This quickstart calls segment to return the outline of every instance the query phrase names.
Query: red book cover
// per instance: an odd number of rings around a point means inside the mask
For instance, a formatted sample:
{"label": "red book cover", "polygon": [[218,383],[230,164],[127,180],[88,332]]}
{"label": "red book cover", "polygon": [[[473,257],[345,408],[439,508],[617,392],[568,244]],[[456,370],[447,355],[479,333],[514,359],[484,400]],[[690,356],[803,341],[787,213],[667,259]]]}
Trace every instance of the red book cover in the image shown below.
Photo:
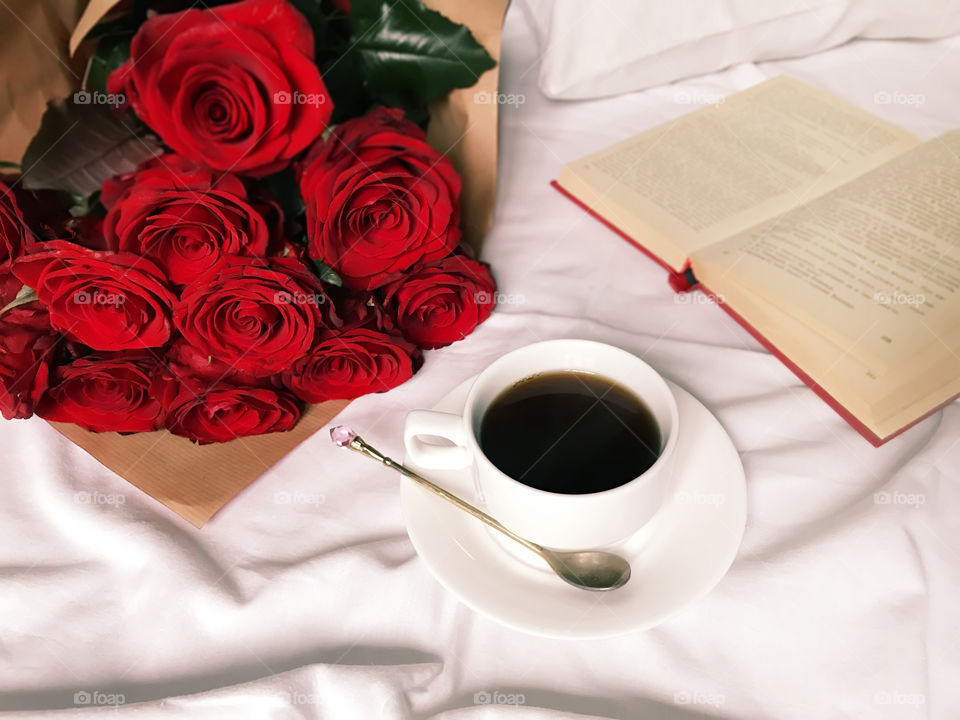
{"label": "red book cover", "polygon": [[654,261],[666,269],[668,273],[668,283],[675,292],[687,292],[697,289],[708,295],[772,354],[777,358],[869,442],[875,447],[882,445],[948,404],[959,396],[954,397],[891,434],[881,438],[869,429],[824,389],[727,304],[720,301],[714,293],[697,281],[689,265],[681,272],[676,271],[642,245],[635,239],[598,214],[562,187],[555,179],[550,184],[563,195]]}

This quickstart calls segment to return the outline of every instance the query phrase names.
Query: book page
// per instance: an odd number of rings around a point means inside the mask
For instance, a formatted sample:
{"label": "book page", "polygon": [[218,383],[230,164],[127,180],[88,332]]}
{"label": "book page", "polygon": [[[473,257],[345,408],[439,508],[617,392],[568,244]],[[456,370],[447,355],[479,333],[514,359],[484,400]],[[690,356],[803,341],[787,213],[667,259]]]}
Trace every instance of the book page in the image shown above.
{"label": "book page", "polygon": [[720,300],[732,309],[779,351],[879,438],[887,437],[960,393],[960,355],[947,352],[918,354],[915,361],[901,368],[901,372],[878,375],[840,346],[832,343],[806,325],[743,285],[728,284],[720,294]]}
{"label": "book page", "polygon": [[723,103],[696,111],[565,166],[557,182],[599,214],[678,270],[693,251],[797,206],[864,173],[917,145],[918,141],[908,133],[822,91],[788,77],[778,77],[727,98]]}
{"label": "book page", "polygon": [[960,202],[960,130],[934,139],[847,184],[796,209],[694,254],[694,273],[716,292],[734,282],[744,284],[867,364],[879,376],[913,360],[919,352],[960,352]]}

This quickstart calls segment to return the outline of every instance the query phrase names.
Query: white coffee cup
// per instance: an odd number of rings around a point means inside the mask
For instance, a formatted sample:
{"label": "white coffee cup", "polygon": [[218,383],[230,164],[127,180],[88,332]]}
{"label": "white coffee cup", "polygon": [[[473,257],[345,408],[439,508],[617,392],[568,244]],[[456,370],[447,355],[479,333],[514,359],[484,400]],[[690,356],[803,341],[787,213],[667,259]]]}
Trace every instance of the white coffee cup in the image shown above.
{"label": "white coffee cup", "polygon": [[[472,465],[485,510],[511,529],[534,542],[558,549],[585,549],[611,545],[630,536],[648,523],[662,506],[672,484],[678,429],[677,403],[666,381],[649,365],[627,351],[598,342],[566,338],[532,344],[506,354],[487,367],[471,385],[462,415],[417,409],[407,415],[404,433],[405,450],[411,461],[422,469],[457,469]],[[616,382],[641,399],[653,413],[661,433],[661,452],[655,463],[638,477],[616,488],[589,494],[560,494],[530,487],[503,473],[484,455],[479,443],[480,423],[489,405],[505,390],[536,375],[559,371],[578,371],[598,374]]]}

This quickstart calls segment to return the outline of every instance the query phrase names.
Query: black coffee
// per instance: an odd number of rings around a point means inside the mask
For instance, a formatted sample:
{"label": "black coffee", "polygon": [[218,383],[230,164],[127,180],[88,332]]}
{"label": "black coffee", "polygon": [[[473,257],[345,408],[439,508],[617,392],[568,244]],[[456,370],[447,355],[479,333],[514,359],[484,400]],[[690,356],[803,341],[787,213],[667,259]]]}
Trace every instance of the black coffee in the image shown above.
{"label": "black coffee", "polygon": [[481,421],[479,441],[484,454],[502,472],[528,486],[555,493],[580,494],[599,492],[620,486],[640,475],[656,462],[661,448],[661,433],[651,410],[634,394],[608,378],[596,374],[563,371],[540,374],[520,382],[502,392],[490,405]]}

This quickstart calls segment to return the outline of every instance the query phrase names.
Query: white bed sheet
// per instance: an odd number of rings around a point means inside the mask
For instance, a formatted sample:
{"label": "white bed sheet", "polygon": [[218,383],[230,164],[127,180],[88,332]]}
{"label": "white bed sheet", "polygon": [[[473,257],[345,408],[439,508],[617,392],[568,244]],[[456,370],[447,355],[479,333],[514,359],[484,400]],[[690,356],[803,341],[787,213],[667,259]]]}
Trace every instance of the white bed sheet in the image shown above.
{"label": "white bed sheet", "polygon": [[[506,21],[501,91],[525,102],[501,107],[501,165],[496,224],[483,254],[495,269],[505,301],[493,318],[465,342],[432,353],[416,379],[386,395],[369,397],[352,404],[340,417],[383,450],[400,455],[400,427],[407,409],[428,406],[507,349],[539,339],[564,336],[597,338],[636,350],[669,378],[693,392],[721,419],[742,454],[749,485],[749,518],[743,545],[730,573],[710,596],[652,631],[599,641],[552,641],[516,633],[468,610],[439,586],[416,556],[401,521],[397,476],[330,446],[324,430],[282,461],[199,532],[76,449],[40,420],[0,424],[0,708],[10,717],[231,718],[635,718],[960,718],[960,612],[960,405],[954,404],[880,449],[873,449],[720,310],[670,292],[664,271],[548,187],[561,164],[692,109],[686,103],[741,89],[776,73],[791,73],[928,138],[956,126],[960,117],[957,65],[960,37],[936,42],[858,42],[808,58],[731,69],[709,77],[618,98],[576,103],[550,102],[536,92],[536,48],[522,14],[513,10]],[[479,692],[522,693],[522,706],[476,704]],[[923,96],[913,104],[876,104],[877,93]]]}

